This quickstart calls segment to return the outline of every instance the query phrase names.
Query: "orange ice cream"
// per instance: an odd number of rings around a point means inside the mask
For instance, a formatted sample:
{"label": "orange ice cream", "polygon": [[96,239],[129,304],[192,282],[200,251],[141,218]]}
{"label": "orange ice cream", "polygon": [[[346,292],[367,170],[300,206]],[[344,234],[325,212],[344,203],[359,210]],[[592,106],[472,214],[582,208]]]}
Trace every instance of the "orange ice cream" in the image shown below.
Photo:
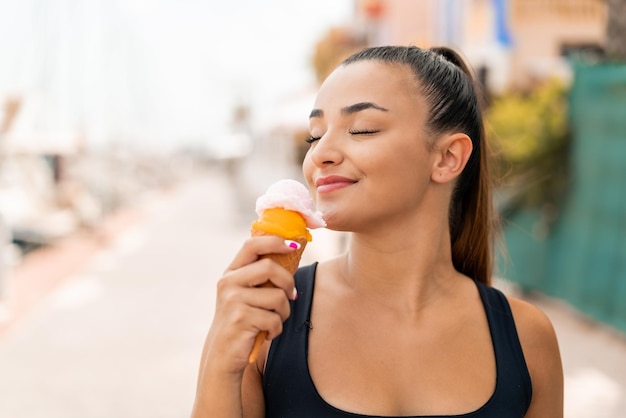
{"label": "orange ice cream", "polygon": [[304,236],[309,243],[312,239],[311,235],[307,228],[306,221],[299,212],[288,210],[281,208],[270,208],[263,211],[260,217],[252,225],[252,229],[264,232],[268,234],[280,236],[286,239],[293,239]]}

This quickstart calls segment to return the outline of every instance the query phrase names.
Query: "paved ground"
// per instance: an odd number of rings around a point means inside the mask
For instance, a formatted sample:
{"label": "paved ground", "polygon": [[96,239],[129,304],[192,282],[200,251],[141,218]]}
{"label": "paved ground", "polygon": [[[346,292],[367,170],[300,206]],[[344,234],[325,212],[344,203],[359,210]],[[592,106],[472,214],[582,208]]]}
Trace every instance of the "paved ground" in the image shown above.
{"label": "paved ground", "polygon": [[[167,195],[158,197],[132,211],[132,216],[122,217],[111,228],[110,241],[96,245],[79,245],[83,252],[78,254],[69,243],[62,253],[68,258],[55,255],[29,263],[31,277],[53,276],[46,293],[39,292],[30,304],[23,302],[20,313],[0,327],[0,418],[163,418],[188,417],[192,403],[199,355],[212,315],[215,281],[245,237],[254,214],[241,211],[240,206],[250,208],[250,196],[257,191],[254,184],[230,180],[218,171],[211,171]],[[535,298],[534,302],[552,318],[561,342],[566,376],[566,418],[626,418],[626,338],[585,319],[561,303]],[[336,238],[324,231],[314,231],[314,241],[307,249],[304,262],[326,257],[338,248]],[[228,191],[234,183],[241,192],[244,183],[253,189],[234,195]],[[500,286],[515,292],[506,282]]]}

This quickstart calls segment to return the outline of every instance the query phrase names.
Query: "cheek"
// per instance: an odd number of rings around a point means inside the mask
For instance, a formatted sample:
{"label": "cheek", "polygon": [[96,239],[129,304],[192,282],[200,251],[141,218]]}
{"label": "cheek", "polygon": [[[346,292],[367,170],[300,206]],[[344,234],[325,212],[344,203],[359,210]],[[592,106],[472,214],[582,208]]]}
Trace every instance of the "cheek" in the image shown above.
{"label": "cheek", "polygon": [[388,201],[406,198],[408,195],[412,195],[427,186],[430,181],[430,164],[428,156],[421,152],[416,152],[415,148],[403,147],[399,147],[386,157],[388,158],[378,160],[372,164],[372,179],[376,184],[376,190],[379,195],[378,198],[382,201]]}
{"label": "cheek", "polygon": [[302,170],[303,176],[309,188],[309,190],[313,190],[312,178],[314,167],[314,166],[310,158],[310,153],[308,150],[307,152],[304,159],[302,163]]}
{"label": "cheek", "polygon": [[408,147],[390,147],[376,154],[363,157],[363,161],[369,161],[368,164],[372,173],[376,173],[382,179],[387,182],[402,182],[414,178],[419,171],[423,171],[425,164],[424,156],[415,152],[415,150]]}
{"label": "cheek", "polygon": [[317,205],[318,201],[315,187],[313,181],[313,175],[315,167],[311,160],[310,155],[308,151],[302,163],[302,172],[303,176],[315,205]]}

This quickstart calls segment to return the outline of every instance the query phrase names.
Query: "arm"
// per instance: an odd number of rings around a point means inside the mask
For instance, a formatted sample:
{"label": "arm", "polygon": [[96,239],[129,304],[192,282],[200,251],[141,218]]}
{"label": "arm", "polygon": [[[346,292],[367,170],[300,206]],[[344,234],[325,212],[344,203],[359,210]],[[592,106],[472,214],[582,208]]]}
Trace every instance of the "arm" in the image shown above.
{"label": "arm", "polygon": [[547,316],[537,308],[526,302],[513,298],[509,298],[518,333],[532,382],[532,401],[525,417],[530,418],[552,417],[557,418],[562,418],[564,413],[564,382],[562,364],[556,335],[553,327]]}
{"label": "arm", "polygon": [[[289,296],[293,294],[294,284],[293,277],[281,266],[269,259],[260,259],[261,255],[271,253],[286,253],[293,250],[285,245],[282,239],[269,236],[249,239],[244,245],[218,284],[215,315],[205,342],[200,363],[196,395],[191,418],[260,418],[264,416],[264,409],[261,374],[269,341],[282,332],[282,323],[289,315]],[[256,336],[262,329],[268,332],[268,340],[264,345],[264,351],[255,364],[248,364],[248,356]],[[257,287],[269,280],[274,286],[270,288]]]}
{"label": "arm", "polygon": [[[231,373],[219,370],[219,364],[211,364],[216,362],[207,361],[208,351],[205,344],[205,349],[203,350],[202,361],[200,368],[196,396],[191,417],[194,418],[210,417],[214,416],[238,418],[243,418],[243,406],[241,393],[242,379],[243,374]],[[254,415],[259,417],[263,415]]]}

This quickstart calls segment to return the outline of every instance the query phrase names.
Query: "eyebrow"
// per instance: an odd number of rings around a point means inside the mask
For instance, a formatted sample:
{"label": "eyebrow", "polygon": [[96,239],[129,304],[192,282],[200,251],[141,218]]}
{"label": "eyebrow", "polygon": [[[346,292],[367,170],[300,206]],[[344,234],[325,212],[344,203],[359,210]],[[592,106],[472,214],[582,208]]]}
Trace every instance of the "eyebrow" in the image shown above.
{"label": "eyebrow", "polygon": [[[341,111],[342,115],[347,116],[368,109],[373,109],[385,112],[389,110],[372,102],[360,102],[342,108]],[[313,109],[310,114],[309,118],[314,118],[323,117],[324,113],[321,109]]]}

